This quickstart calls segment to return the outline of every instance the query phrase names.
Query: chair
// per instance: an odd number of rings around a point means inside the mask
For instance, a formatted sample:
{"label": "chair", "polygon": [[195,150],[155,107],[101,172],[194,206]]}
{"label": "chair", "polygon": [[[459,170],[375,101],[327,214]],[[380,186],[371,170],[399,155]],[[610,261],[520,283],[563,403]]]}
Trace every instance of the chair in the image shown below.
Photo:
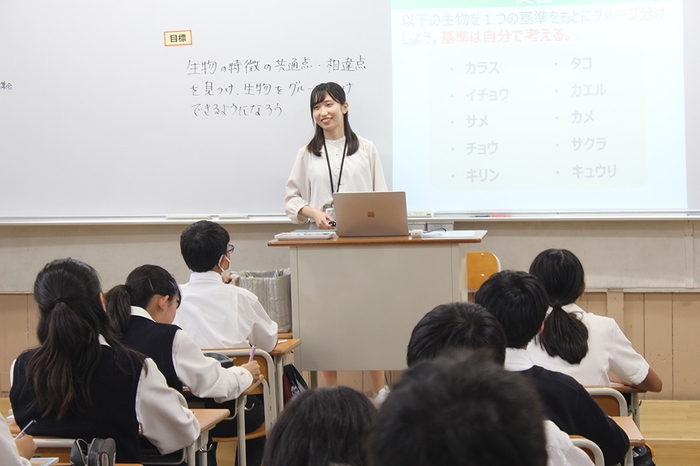
{"label": "chair", "polygon": [[[466,271],[464,279],[464,285],[466,288],[466,292],[474,292],[493,274],[501,270],[501,265],[500,261],[493,253],[485,251],[470,251],[466,253],[465,263]],[[462,300],[467,300],[467,296],[463,289]]]}
{"label": "chair", "polygon": [[623,395],[618,391],[610,387],[589,387],[585,387],[589,393],[608,416],[616,416],[625,417],[629,415],[627,403]]}
{"label": "chair", "polygon": [[501,270],[501,265],[499,260],[493,253],[485,251],[472,251],[466,253],[466,265],[467,269],[466,286],[468,291],[476,291],[492,274]]}
{"label": "chair", "polygon": [[605,462],[603,453],[599,446],[592,441],[584,437],[576,436],[570,436],[571,440],[574,445],[579,448],[583,450],[595,464],[595,466],[605,466]]}
{"label": "chair", "polygon": [[[238,431],[238,437],[213,437],[212,442],[237,442],[238,466],[246,466],[246,454],[245,441],[265,436],[267,431],[271,428],[276,419],[277,413],[276,398],[275,394],[277,383],[273,360],[267,351],[257,349],[254,358],[260,366],[260,372],[263,377],[262,382],[247,394],[263,394],[265,420],[259,428],[245,435],[245,405],[247,396],[243,395],[238,398],[236,404],[236,412],[226,420],[237,419]],[[207,349],[202,351],[219,353],[232,358],[235,365],[241,365],[248,362],[250,349]]]}

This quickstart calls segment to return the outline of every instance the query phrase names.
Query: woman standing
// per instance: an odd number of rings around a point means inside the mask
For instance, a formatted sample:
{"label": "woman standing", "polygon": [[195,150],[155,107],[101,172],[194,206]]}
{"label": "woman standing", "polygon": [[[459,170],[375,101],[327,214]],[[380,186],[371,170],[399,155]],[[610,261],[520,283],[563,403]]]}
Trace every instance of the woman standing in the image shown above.
{"label": "woman standing", "polygon": [[[352,131],[348,118],[348,104],[343,87],[333,82],[318,84],[311,92],[310,107],[312,118],[315,124],[315,133],[310,142],[299,150],[286,186],[285,213],[295,223],[308,223],[309,228],[333,229],[333,194],[340,191],[349,192],[388,191],[381,163],[376,148],[372,142],[358,136]],[[380,393],[385,384],[384,371],[370,371],[374,394]],[[337,386],[337,371],[324,371],[324,377],[328,386]]]}

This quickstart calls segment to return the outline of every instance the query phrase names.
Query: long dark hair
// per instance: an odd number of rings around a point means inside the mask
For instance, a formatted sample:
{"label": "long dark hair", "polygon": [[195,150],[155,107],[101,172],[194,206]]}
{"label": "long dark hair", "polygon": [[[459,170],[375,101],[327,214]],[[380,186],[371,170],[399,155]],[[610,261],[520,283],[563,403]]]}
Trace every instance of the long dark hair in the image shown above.
{"label": "long dark hair", "polygon": [[[54,412],[58,420],[71,411],[79,412],[82,407],[91,406],[90,385],[92,377],[101,360],[102,350],[98,336],[102,335],[118,356],[132,352],[126,349],[115,335],[100,299],[101,289],[99,278],[95,270],[89,265],[74,259],[68,258],[55,260],[46,265],[38,274],[34,284],[34,297],[39,306],[40,316],[37,331],[40,346],[29,359],[27,367],[27,378],[37,396],[37,402],[45,417]],[[135,371],[134,367],[124,367],[123,363],[118,367],[128,373]],[[131,359],[116,357],[117,364]]]}
{"label": "long dark hair", "polygon": [[107,312],[117,332],[122,335],[126,332],[130,322],[131,306],[137,306],[145,309],[155,295],[167,296],[170,300],[179,298],[180,294],[179,288],[175,279],[168,271],[159,266],[147,264],[136,268],[128,276],[125,284],[116,286],[109,290],[105,296]]}
{"label": "long dark hair", "polygon": [[549,249],[540,253],[533,261],[529,270],[530,274],[536,276],[546,289],[552,311],[545,321],[543,332],[536,338],[540,345],[551,356],[558,356],[571,364],[579,364],[588,352],[588,328],[574,314],[570,314],[563,310],[562,306],[573,303],[579,298],[583,291],[585,284],[583,267],[578,258],[571,252],[565,249]]}
{"label": "long dark hair", "polygon": [[[320,83],[312,90],[310,98],[310,109],[315,128],[315,134],[307,146],[308,151],[318,156],[321,156],[321,149],[323,148],[325,139],[323,129],[317,124],[313,118],[313,113],[314,107],[325,100],[327,95],[342,106],[346,103],[346,96],[345,92],[341,86],[334,82]],[[359,141],[357,136],[351,129],[348,117],[348,113],[346,112],[343,120],[344,131],[348,146],[347,152],[347,156],[354,154],[359,148]]]}

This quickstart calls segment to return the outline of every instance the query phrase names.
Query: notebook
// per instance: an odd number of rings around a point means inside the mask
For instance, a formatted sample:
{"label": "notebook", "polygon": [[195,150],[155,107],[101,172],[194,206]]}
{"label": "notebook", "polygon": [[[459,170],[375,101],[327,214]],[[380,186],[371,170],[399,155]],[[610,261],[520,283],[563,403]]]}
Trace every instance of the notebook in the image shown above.
{"label": "notebook", "polygon": [[401,236],[408,236],[408,225],[405,192],[341,192],[334,194],[334,211],[337,225],[336,230],[339,237]]}

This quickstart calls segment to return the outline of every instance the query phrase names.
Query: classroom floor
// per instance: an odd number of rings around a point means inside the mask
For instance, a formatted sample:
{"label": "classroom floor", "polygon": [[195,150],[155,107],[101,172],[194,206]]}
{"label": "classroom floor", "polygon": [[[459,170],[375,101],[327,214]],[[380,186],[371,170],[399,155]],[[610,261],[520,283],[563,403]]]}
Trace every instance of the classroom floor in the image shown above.
{"label": "classroom floor", "polygon": [[657,466],[697,466],[700,462],[700,401],[687,401],[643,400],[640,407],[641,431],[654,452],[654,461]]}

